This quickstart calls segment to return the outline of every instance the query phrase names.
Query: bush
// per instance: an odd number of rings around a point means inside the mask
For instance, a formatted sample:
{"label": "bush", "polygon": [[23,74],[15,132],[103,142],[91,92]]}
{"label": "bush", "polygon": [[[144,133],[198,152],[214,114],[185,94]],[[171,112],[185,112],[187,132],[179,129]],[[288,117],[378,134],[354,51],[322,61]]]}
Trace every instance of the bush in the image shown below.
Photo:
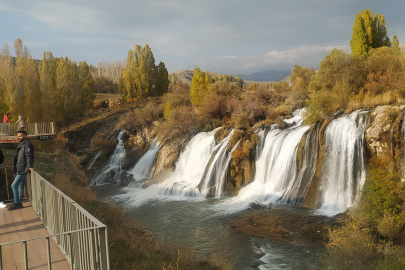
{"label": "bush", "polygon": [[103,155],[108,155],[112,153],[116,145],[116,142],[109,140],[103,138],[97,135],[91,139],[90,146],[92,149],[97,148],[101,151],[102,151]]}
{"label": "bush", "polygon": [[394,215],[389,213],[384,213],[384,216],[378,221],[377,228],[379,234],[391,241],[392,241],[398,238],[401,234],[403,228],[402,227],[403,223],[400,217]]}
{"label": "bush", "polygon": [[158,128],[158,137],[161,142],[167,141],[171,141],[174,139],[179,139],[185,136],[194,134],[198,131],[197,116],[194,111],[192,107],[181,107],[173,108],[170,113],[168,119],[162,124]]}
{"label": "bush", "polygon": [[164,108],[162,104],[155,100],[148,102],[144,107],[140,108],[136,108],[133,112],[129,112],[122,116],[119,123],[118,122],[117,128],[121,129],[125,129],[125,130],[134,132],[141,127],[151,125],[155,121],[159,120],[163,115]]}
{"label": "bush", "polygon": [[366,61],[365,60],[365,65],[367,69],[367,81],[364,87],[368,91],[374,94],[374,95],[383,93],[389,91],[394,91],[399,93],[403,97],[405,93],[405,78],[403,73],[402,62],[402,56],[394,53],[392,51],[389,47],[382,47],[377,49],[371,50],[370,55]]}
{"label": "bush", "polygon": [[322,261],[328,269],[354,269],[359,270],[363,269],[365,270],[374,269],[378,258],[375,248],[376,247],[375,240],[370,230],[364,228],[360,222],[354,221],[349,221],[343,226],[334,230],[330,230],[330,241],[326,245],[327,250],[325,254],[322,258]]}
{"label": "bush", "polygon": [[[403,204],[404,192],[401,181],[402,177],[402,173],[395,164],[393,160],[388,157],[375,159],[371,159],[371,168],[363,188],[362,195],[358,207],[354,210],[354,214],[361,220],[372,226],[376,227],[381,220],[386,224],[389,220],[389,215],[397,215],[403,210]],[[381,230],[387,231],[387,229],[382,229],[386,226],[381,225]],[[384,221],[384,215],[388,215]]]}

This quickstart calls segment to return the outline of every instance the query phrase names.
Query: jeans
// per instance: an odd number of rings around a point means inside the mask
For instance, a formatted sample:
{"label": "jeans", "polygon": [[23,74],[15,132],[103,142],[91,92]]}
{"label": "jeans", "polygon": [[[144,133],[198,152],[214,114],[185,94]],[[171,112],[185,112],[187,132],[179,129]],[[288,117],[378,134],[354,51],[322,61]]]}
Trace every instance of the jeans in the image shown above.
{"label": "jeans", "polygon": [[21,203],[24,193],[24,187],[26,175],[17,175],[11,186],[13,191],[14,197],[14,203]]}

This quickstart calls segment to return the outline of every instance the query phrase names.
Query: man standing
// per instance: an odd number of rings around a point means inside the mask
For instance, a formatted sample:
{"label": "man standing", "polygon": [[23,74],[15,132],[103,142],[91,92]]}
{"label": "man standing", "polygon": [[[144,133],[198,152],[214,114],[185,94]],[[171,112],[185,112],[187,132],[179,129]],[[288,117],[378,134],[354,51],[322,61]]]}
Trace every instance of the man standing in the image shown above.
{"label": "man standing", "polygon": [[21,130],[25,130],[25,119],[20,115],[19,114],[18,121],[14,124],[18,124],[18,128],[19,132]]}
{"label": "man standing", "polygon": [[32,144],[27,138],[27,134],[24,130],[19,130],[17,135],[19,143],[15,153],[14,160],[14,173],[16,177],[11,186],[13,191],[14,197],[14,202],[8,209],[9,211],[22,208],[22,200],[24,193],[24,187],[26,175],[32,171],[33,171],[34,157],[34,149]]}

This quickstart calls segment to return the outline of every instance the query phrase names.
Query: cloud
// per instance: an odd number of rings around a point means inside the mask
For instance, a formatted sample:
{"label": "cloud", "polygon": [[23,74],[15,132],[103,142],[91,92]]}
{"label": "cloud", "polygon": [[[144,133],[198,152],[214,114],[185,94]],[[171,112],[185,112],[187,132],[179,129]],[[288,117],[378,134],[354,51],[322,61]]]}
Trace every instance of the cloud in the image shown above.
{"label": "cloud", "polygon": [[311,67],[317,67],[321,59],[330,52],[333,48],[341,49],[347,53],[351,52],[349,46],[328,46],[324,47],[316,46],[301,46],[293,49],[282,51],[274,50],[261,55],[241,56],[220,56],[216,57],[212,60],[203,60],[200,64],[202,69],[207,70],[217,70],[219,71],[228,70],[233,74],[249,74],[263,70],[278,69],[287,69],[291,68],[296,64]]}
{"label": "cloud", "polygon": [[[152,48],[156,61],[164,61],[171,71],[198,66],[221,69],[221,72],[249,72],[257,69],[297,64],[317,65],[332,45],[348,46],[356,13],[367,7],[374,13],[384,14],[389,26],[389,35],[394,30],[400,41],[405,40],[405,28],[400,13],[405,7],[405,1],[395,0],[395,10],[382,2],[339,0],[299,0],[279,1],[257,0],[253,1],[239,0],[204,0],[152,0],[148,1],[106,0],[19,0],[19,1],[0,1],[0,24],[8,27],[6,35],[1,34],[4,40],[12,40],[18,37],[24,37],[19,33],[26,32],[23,41],[53,44],[52,50],[59,50],[61,55],[68,55],[76,59],[88,55],[97,47],[97,55],[106,55],[98,60],[94,56],[93,61],[102,61],[108,59],[125,60],[128,49],[133,49],[136,44],[143,45],[147,44]],[[41,31],[28,30],[29,26],[40,29]],[[45,46],[42,51],[49,50]]]}

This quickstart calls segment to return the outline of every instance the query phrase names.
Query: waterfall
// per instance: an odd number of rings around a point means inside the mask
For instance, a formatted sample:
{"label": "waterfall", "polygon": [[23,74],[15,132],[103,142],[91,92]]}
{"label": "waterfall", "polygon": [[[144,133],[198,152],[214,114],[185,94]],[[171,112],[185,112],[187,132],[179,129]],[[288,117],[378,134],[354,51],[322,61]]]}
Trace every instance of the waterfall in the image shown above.
{"label": "waterfall", "polygon": [[334,120],[328,126],[325,131],[325,159],[322,166],[321,187],[320,185],[321,199],[321,211],[327,213],[338,213],[343,212],[354,204],[356,196],[363,185],[366,177],[366,164],[364,156],[365,131],[368,126],[370,117],[367,111],[360,110]]}
{"label": "waterfall", "polygon": [[98,185],[110,183],[119,183],[121,178],[122,166],[123,160],[125,156],[126,151],[124,147],[124,144],[121,138],[125,130],[121,130],[117,137],[118,143],[115,149],[113,154],[110,158],[109,163],[103,168],[101,172],[95,175],[90,182],[90,185]]}
{"label": "waterfall", "polygon": [[214,152],[209,165],[205,172],[200,184],[200,189],[201,193],[207,196],[212,197],[218,197],[222,196],[223,191],[224,179],[226,176],[232,152],[235,150],[239,143],[239,142],[227,153],[228,144],[235,130],[232,130],[224,140],[223,140],[215,147]]}
{"label": "waterfall", "polygon": [[86,169],[84,170],[86,171],[90,169],[98,159],[100,156],[102,152],[103,151],[99,151],[91,160],[88,165]]}
{"label": "waterfall", "polygon": [[148,179],[150,175],[152,167],[155,164],[157,155],[160,149],[161,145],[157,140],[158,139],[154,139],[150,146],[148,150],[139,160],[136,164],[128,173],[131,174],[136,181],[142,181]]}
{"label": "waterfall", "polygon": [[285,199],[292,204],[297,205],[301,205],[306,196],[316,172],[317,165],[318,151],[318,138],[319,126],[316,126],[316,128],[311,129],[307,134],[305,141],[305,145],[303,150],[302,159],[302,166],[299,172],[293,185],[295,189],[291,191]]}
{"label": "waterfall", "polygon": [[[232,202],[251,202],[256,200],[260,200],[265,202],[290,203],[296,200],[301,191],[305,190],[301,182],[306,174],[305,172],[310,166],[305,163],[311,162],[304,159],[302,169],[302,174],[297,174],[297,149],[303,135],[309,130],[309,126],[302,126],[302,117],[304,110],[299,110],[294,113],[294,118],[285,121],[289,123],[295,123],[293,126],[285,130],[278,129],[275,125],[271,126],[264,140],[264,144],[261,151],[261,147],[259,142],[258,151],[262,153],[256,158],[256,171],[254,181],[239,192],[238,196],[232,199]],[[314,136],[308,136],[308,140]]]}
{"label": "waterfall", "polygon": [[158,185],[157,190],[158,188],[160,194],[165,195],[190,196],[196,196],[200,193],[197,187],[214,150],[216,145],[214,135],[219,128],[209,132],[202,132],[193,137],[182,152],[175,166],[175,170],[171,176],[164,182]]}
{"label": "waterfall", "polygon": [[263,151],[265,135],[265,129],[261,129],[263,128],[260,129],[255,132],[258,134],[259,139],[259,143],[256,147],[255,156],[257,161],[261,155],[262,151]]}

